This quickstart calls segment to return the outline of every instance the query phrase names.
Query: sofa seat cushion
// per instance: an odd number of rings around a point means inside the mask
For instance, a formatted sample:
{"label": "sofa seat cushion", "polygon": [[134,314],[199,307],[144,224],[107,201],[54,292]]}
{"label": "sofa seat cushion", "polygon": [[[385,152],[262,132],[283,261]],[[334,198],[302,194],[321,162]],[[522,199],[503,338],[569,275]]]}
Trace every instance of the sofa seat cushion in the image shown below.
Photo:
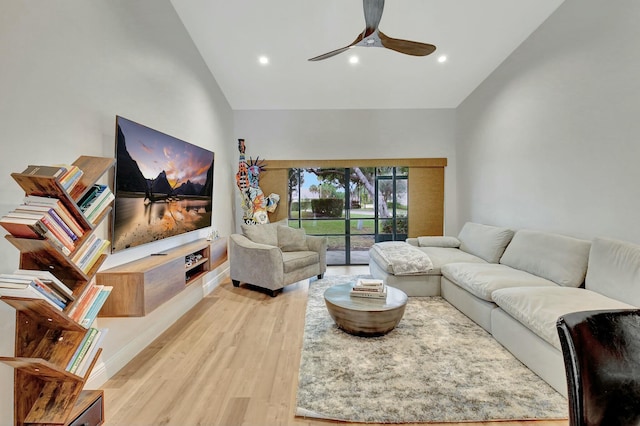
{"label": "sofa seat cushion", "polygon": [[430,259],[434,268],[428,273],[434,275],[441,275],[441,267],[446,264],[463,262],[464,263],[480,263],[484,264],[487,263],[485,260],[456,248],[434,247],[419,247],[419,250],[425,253]]}
{"label": "sofa seat cushion", "polygon": [[497,290],[493,293],[493,300],[501,308],[537,335],[561,351],[556,325],[559,317],[568,313],[580,311],[607,309],[626,309],[635,308],[633,306],[602,295],[593,291],[577,288],[555,286],[551,287],[532,287],[508,288]]}
{"label": "sofa seat cushion", "polygon": [[518,230],[514,236],[501,258],[500,263],[550,280],[562,286],[575,287],[580,287],[585,278],[591,242],[558,234],[527,230]]}
{"label": "sofa seat cushion", "polygon": [[282,252],[283,262],[283,267],[284,273],[292,272],[308,266],[315,265],[319,264],[319,253],[312,251],[298,251],[296,252]]}
{"label": "sofa seat cushion", "polygon": [[385,272],[398,276],[403,275],[425,275],[434,268],[429,257],[418,248],[405,242],[395,241],[388,242],[382,242],[373,244],[369,251],[371,259]]}
{"label": "sofa seat cushion", "polygon": [[455,284],[468,291],[477,297],[486,301],[493,302],[492,294],[498,289],[514,287],[557,287],[557,285],[551,281],[504,265],[487,263],[486,264],[470,263],[452,263],[441,267],[442,275]]}

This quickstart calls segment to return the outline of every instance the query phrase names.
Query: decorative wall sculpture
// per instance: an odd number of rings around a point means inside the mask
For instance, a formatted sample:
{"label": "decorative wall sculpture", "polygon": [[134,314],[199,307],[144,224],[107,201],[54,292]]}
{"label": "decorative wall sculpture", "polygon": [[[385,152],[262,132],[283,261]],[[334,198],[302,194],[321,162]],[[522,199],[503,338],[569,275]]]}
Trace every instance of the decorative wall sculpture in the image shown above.
{"label": "decorative wall sculpture", "polygon": [[245,156],[245,144],[244,139],[238,139],[239,158],[238,171],[236,174],[236,181],[242,197],[242,207],[244,211],[243,218],[243,222],[247,224],[262,224],[269,223],[268,212],[273,212],[277,207],[280,197],[278,194],[272,193],[266,198],[259,186],[259,174],[265,170],[266,165],[257,156],[255,161],[251,159],[247,162]]}

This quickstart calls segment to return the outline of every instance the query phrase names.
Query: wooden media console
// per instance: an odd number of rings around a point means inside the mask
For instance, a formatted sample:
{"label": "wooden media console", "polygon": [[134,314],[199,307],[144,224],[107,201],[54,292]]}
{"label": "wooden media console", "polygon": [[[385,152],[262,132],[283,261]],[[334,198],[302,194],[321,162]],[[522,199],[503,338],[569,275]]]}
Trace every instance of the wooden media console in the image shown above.
{"label": "wooden media console", "polygon": [[113,286],[111,294],[99,313],[99,317],[138,317],[146,315],[182,291],[190,284],[224,262],[227,257],[227,242],[226,237],[211,241],[202,239],[105,270],[98,272],[96,279],[98,284]]}

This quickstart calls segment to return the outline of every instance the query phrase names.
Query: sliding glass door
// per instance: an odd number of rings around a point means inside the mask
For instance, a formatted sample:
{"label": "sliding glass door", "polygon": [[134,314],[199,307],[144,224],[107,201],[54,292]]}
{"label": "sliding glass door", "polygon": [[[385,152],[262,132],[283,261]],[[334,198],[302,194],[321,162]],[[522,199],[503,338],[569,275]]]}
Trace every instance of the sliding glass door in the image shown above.
{"label": "sliding glass door", "polygon": [[368,264],[368,249],[377,241],[404,240],[407,236],[407,207],[408,203],[407,190],[407,168],[399,167],[353,167],[349,168],[323,168],[289,169],[289,226],[304,228],[307,234],[327,236],[328,242],[327,264],[334,265]]}

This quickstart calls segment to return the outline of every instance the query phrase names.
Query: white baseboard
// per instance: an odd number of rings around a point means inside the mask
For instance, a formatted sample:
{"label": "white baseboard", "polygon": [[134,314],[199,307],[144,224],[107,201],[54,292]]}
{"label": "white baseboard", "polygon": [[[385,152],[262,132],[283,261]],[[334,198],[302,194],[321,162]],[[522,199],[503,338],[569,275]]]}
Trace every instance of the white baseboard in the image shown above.
{"label": "white baseboard", "polygon": [[[229,264],[226,262],[203,277],[201,288],[196,287],[189,288],[173,298],[171,303],[166,303],[146,317],[145,325],[137,336],[106,359],[102,356],[95,365],[85,385],[85,389],[98,389],[119,371],[146,347],[150,344],[204,297],[209,294],[225,279],[229,276]],[[100,327],[110,328],[110,322],[116,323],[114,327],[121,326],[132,319],[123,318],[114,319],[98,319]]]}

